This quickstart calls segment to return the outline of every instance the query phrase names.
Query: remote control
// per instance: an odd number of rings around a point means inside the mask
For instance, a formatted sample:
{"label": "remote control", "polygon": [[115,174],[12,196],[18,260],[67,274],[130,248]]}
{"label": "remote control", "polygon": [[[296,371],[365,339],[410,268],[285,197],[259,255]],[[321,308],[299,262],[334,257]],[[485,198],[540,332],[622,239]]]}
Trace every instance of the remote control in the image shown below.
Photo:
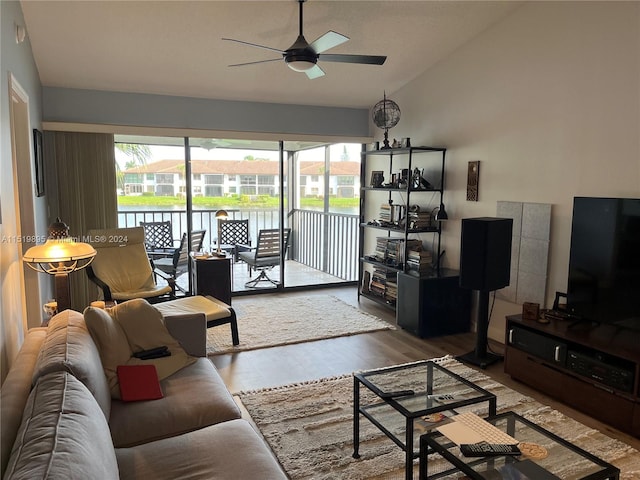
{"label": "remote control", "polygon": [[499,444],[490,444],[486,442],[480,442],[473,444],[464,444],[460,445],[460,450],[463,455],[467,457],[480,457],[491,456],[514,455],[520,455],[521,452],[517,445]]}
{"label": "remote control", "polygon": [[428,395],[427,397],[430,399],[435,400],[441,402],[448,401],[452,401],[456,400],[456,396],[449,394],[441,394],[439,395]]}
{"label": "remote control", "polygon": [[407,396],[413,395],[416,393],[412,390],[399,390],[401,391],[383,392],[379,396],[384,399],[391,398]]}

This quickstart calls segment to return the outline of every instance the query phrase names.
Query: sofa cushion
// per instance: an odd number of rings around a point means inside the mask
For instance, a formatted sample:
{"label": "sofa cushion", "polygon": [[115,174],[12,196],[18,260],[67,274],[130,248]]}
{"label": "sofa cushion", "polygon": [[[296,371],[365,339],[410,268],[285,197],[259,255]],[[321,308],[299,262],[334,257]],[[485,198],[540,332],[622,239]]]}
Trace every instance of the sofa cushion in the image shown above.
{"label": "sofa cushion", "polygon": [[72,310],[65,310],[51,319],[48,325],[47,334],[39,354],[35,370],[33,374],[33,384],[42,376],[55,371],[66,371],[72,374],[85,385],[94,396],[102,409],[107,420],[109,418],[111,402],[109,387],[103,369],[99,352],[87,328],[82,314]]}
{"label": "sofa cushion", "polygon": [[120,395],[117,373],[117,366],[126,364],[130,360],[132,353],[128,343],[126,335],[120,326],[106,310],[92,307],[89,307],[84,310],[84,316],[87,327],[98,349],[104,373],[106,377],[112,398],[119,399]]}
{"label": "sofa cushion", "polygon": [[106,420],[100,407],[85,385],[66,371],[58,371],[39,378],[30,395],[24,412],[22,421],[4,478],[6,480],[29,479],[119,479],[118,467]]}
{"label": "sofa cushion", "polygon": [[116,449],[121,479],[154,480],[188,478],[192,480],[261,479],[278,480],[288,479],[269,449],[258,435],[245,420],[233,420],[185,434],[130,448]]}
{"label": "sofa cushion", "polygon": [[108,310],[111,315],[118,323],[125,333],[132,352],[151,349],[161,346],[167,346],[172,355],[152,360],[140,360],[133,357],[127,364],[144,364],[153,363],[157,368],[159,380],[162,380],[195,361],[195,358],[188,356],[177,340],[172,337],[164,324],[162,314],[144,299],[133,299]]}
{"label": "sofa cushion", "polygon": [[[134,299],[106,310],[92,307],[87,307],[84,312],[85,319],[90,332],[98,347],[104,370],[111,392],[111,398],[120,399],[120,394],[116,368],[120,365],[137,365],[152,364],[156,366],[158,378],[162,380],[195,361],[195,358],[189,356],[180,345],[169,333],[163,322],[160,312],[143,299]],[[168,346],[171,356],[148,360],[141,360],[131,356],[135,352],[149,349],[164,345]]]}
{"label": "sofa cushion", "polygon": [[0,391],[0,478],[2,478],[6,468],[14,441],[20,425],[24,409],[32,387],[32,376],[41,346],[46,336],[46,328],[38,328],[30,329],[18,354],[4,382]]}
{"label": "sofa cushion", "polygon": [[114,400],[109,421],[113,442],[116,447],[125,447],[143,443],[179,434],[229,420],[240,418],[240,411],[212,363],[207,358],[199,358],[195,363],[161,381],[161,387],[165,398],[149,401],[133,402],[127,403]]}

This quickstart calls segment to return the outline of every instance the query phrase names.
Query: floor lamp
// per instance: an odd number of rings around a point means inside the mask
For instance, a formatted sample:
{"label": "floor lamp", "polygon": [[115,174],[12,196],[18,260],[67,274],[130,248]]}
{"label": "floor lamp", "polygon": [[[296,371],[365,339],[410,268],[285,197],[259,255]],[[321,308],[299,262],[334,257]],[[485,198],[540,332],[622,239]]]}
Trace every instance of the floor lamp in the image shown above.
{"label": "floor lamp", "polygon": [[55,276],[55,292],[58,313],[71,308],[71,298],[68,274],[88,266],[96,255],[95,249],[87,243],[77,242],[68,235],[69,227],[58,219],[49,226],[48,238],[44,244],[30,247],[23,256],[23,261],[33,270]]}
{"label": "floor lamp", "polygon": [[228,218],[228,212],[222,209],[217,211],[216,212],[215,217],[217,221],[217,228],[218,232],[217,243],[217,249],[216,253],[218,257],[222,256],[221,243],[221,221]]}

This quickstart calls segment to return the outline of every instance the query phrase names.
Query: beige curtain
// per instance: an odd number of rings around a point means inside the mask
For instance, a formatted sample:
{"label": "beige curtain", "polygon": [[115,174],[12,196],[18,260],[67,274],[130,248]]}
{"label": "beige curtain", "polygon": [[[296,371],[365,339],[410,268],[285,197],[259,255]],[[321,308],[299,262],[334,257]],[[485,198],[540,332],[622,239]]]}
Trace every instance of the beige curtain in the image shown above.
{"label": "beige curtain", "polygon": [[[70,235],[87,242],[86,234],[91,229],[117,227],[117,202],[114,139],[113,134],[102,134],[46,131],[44,135],[44,154],[46,165],[47,184],[45,188],[48,196],[50,222],[58,217],[70,227]],[[98,292],[97,287],[89,281],[84,270],[70,274],[72,302],[73,309],[82,312],[89,303],[97,298]]]}

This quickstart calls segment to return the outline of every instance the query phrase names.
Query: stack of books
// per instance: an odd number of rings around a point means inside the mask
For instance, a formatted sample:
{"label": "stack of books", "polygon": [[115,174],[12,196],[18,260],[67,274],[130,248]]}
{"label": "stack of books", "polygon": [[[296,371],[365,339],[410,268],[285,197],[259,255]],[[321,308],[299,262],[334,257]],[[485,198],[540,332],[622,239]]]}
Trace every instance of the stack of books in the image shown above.
{"label": "stack of books", "polygon": [[384,298],[388,303],[395,304],[397,299],[397,273],[381,268],[375,267],[371,277],[370,292],[371,294]]}
{"label": "stack of books", "polygon": [[394,273],[392,278],[387,278],[385,294],[384,297],[387,302],[392,305],[395,305],[397,301],[397,293],[398,289],[397,282],[397,275],[398,274]]}
{"label": "stack of books", "polygon": [[428,228],[432,226],[432,220],[430,212],[425,212],[420,211],[416,212],[408,212],[407,219],[409,223],[409,230],[420,230]]}
{"label": "stack of books", "polygon": [[407,272],[414,272],[419,275],[430,270],[432,266],[432,256],[431,252],[424,250],[408,250],[407,267]]}
{"label": "stack of books", "polygon": [[374,257],[378,262],[386,264],[393,267],[398,267],[400,264],[398,259],[402,257],[403,245],[403,238],[381,237],[377,237],[376,242],[376,249]]}

